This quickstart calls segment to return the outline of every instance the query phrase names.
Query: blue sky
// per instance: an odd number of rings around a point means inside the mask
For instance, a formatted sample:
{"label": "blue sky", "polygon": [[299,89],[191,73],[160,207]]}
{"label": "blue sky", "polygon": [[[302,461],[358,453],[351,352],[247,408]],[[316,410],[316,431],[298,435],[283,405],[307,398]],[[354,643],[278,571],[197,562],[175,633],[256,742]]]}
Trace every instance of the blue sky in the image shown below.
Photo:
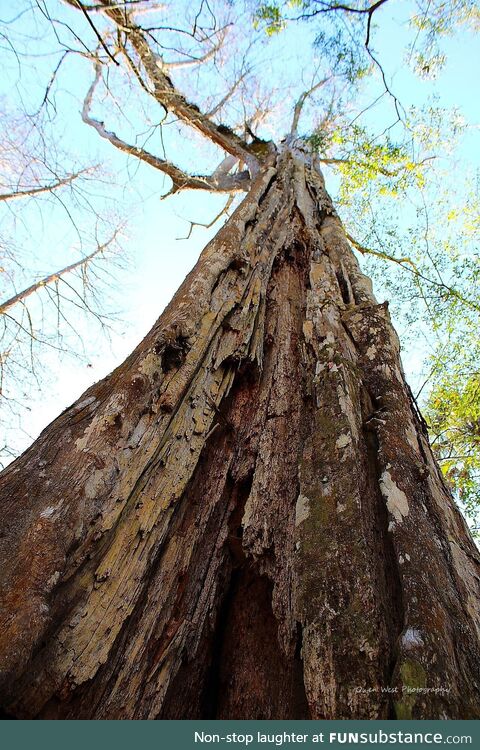
{"label": "blue sky", "polygon": [[[135,163],[104,142],[82,122],[78,111],[93,74],[88,61],[72,58],[63,67],[56,94],[57,113],[56,124],[63,147],[80,160],[101,161],[117,186],[104,189],[102,201],[113,201],[128,220],[124,235],[125,268],[110,270],[113,289],[104,299],[107,311],[119,313],[108,342],[96,328],[79,318],[78,329],[85,341],[85,359],[78,361],[49,352],[44,359],[44,389],[31,386],[27,398],[31,410],[20,431],[16,419],[6,425],[10,440],[14,433],[17,448],[24,448],[43,428],[89,386],[119,364],[145,335],[218,227],[194,229],[188,241],[177,239],[187,234],[190,220],[209,222],[225,203],[225,197],[198,193],[184,193],[160,200],[170,181],[150,167]],[[406,68],[403,50],[410,31],[406,23],[413,4],[405,0],[386,5],[377,15],[381,33],[374,32],[373,41],[393,90],[406,105],[421,104],[436,90],[440,106],[458,106],[472,126],[458,154],[474,169],[480,169],[478,144],[480,45],[473,35],[464,30],[445,43],[448,62],[438,82],[420,81]],[[277,138],[290,119],[295,98],[310,78],[316,61],[310,47],[316,29],[297,25],[254,52],[259,78],[276,89],[276,104],[267,125]],[[21,67],[5,45],[2,51],[5,74],[0,83],[0,97],[7,107],[38,101],[52,70],[52,37],[46,35],[43,19],[37,28],[31,14],[25,14],[12,27],[17,39],[32,56],[22,59]],[[18,233],[24,248],[23,271],[17,271],[16,283],[19,288],[32,272],[39,275],[56,269],[77,252],[71,227],[64,215],[48,208],[45,216],[30,208]],[[139,108],[136,92],[123,94],[120,113],[112,103],[101,109],[107,126],[131,137],[145,129],[142,120],[145,113],[153,123],[158,116],[145,100]],[[181,139],[174,126],[165,133],[166,144],[185,168],[197,172],[199,161],[208,164],[212,150],[196,136]],[[404,366],[413,384],[420,382],[425,343],[419,339],[404,352]],[[368,119],[373,126],[391,118],[391,102],[384,96],[380,104],[369,112]],[[2,6],[1,19],[11,18],[28,4],[21,0]],[[378,88],[378,77],[363,94],[365,103],[370,102]],[[313,101],[306,115],[306,126],[316,120],[318,106]],[[157,130],[148,144],[152,150],[161,148]],[[327,172],[327,184],[334,193],[338,182]],[[60,3],[53,0],[47,5],[62,14]],[[455,187],[455,174],[451,174],[453,191]],[[246,40],[238,40],[238,51]],[[9,296],[8,286],[1,293]]]}

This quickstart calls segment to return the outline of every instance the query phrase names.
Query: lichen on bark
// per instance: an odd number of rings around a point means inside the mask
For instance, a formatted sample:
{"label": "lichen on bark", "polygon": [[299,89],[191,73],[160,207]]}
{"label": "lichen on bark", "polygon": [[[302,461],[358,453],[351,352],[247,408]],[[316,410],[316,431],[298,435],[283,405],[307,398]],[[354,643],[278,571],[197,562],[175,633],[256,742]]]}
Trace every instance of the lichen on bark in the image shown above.
{"label": "lichen on bark", "polygon": [[[7,714],[27,718],[390,718],[470,718],[478,716],[480,679],[478,555],[436,465],[404,379],[396,336],[385,304],[378,305],[350,247],[317,167],[302,150],[287,146],[270,157],[242,203],[210,244],[148,336],[116,371],[90,389],[45,430],[33,446],[0,475],[0,498],[4,532],[0,541],[2,613],[0,639],[2,707]],[[422,674],[422,690],[403,698],[402,689]]]}

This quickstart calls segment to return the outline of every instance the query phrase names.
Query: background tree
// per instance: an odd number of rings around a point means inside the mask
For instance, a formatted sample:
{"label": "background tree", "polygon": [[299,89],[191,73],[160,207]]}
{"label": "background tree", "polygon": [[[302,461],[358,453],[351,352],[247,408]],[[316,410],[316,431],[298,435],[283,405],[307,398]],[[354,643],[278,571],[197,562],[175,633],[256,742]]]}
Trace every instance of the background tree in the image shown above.
{"label": "background tree", "polygon": [[[2,568],[2,702],[9,715],[48,718],[298,718],[477,717],[480,680],[478,553],[433,459],[424,423],[404,379],[387,303],[378,304],[351,248],[410,268],[414,280],[475,310],[475,300],[449,283],[427,277],[414,260],[349,239],[326,191],[320,165],[334,159],[354,188],[385,178],[390,191],[417,187],[431,154],[416,137],[414,156],[387,136],[378,148],[369,143],[364,129],[353,129],[355,153],[342,157],[340,84],[355,94],[362,74],[351,67],[316,66],[295,99],[283,139],[267,140],[251,124],[276,105],[256,102],[247,73],[231,80],[210,109],[200,96],[211,89],[220,36],[229,23],[242,24],[228,5],[218,18],[206,2],[194,11],[190,33],[150,4],[101,2],[90,6],[72,0],[68,27],[90,52],[95,72],[83,104],[83,120],[114,147],[169,176],[173,193],[188,189],[247,194],[209,245],[149,334],[118,369],[91,388],[44,431],[37,442],[1,475],[1,500],[6,526],[0,549]],[[114,94],[126,71],[160,110],[160,121],[171,119],[206,139],[220,166],[193,170],[130,140],[96,115],[99,90]],[[313,95],[323,104],[322,122],[301,137],[301,117]],[[178,89],[174,69],[197,84],[199,106]],[[197,65],[180,66],[172,48]],[[329,122],[333,133],[327,145],[322,138]]]}
{"label": "background tree", "polygon": [[110,259],[109,275],[114,272],[122,227],[117,212],[101,201],[102,183],[108,184],[106,173],[98,166],[82,167],[62,148],[52,123],[43,108],[34,115],[21,110],[14,112],[6,104],[1,116],[0,186],[0,411],[6,430],[4,442],[0,446],[0,460],[2,464],[16,454],[19,444],[18,433],[29,433],[25,417],[33,393],[41,390],[50,353],[81,358],[85,351],[82,339],[81,319],[94,320],[106,332],[110,321],[101,299],[108,289],[104,260]]}

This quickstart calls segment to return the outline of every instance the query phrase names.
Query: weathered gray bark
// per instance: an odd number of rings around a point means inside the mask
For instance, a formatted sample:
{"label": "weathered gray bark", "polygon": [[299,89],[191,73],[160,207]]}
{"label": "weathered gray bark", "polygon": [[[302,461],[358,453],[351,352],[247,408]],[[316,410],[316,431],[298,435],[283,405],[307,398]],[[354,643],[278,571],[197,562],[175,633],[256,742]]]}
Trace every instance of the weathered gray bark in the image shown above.
{"label": "weathered gray bark", "polygon": [[34,445],[0,476],[2,609],[0,640],[2,708],[11,716],[46,718],[469,718],[480,715],[479,556],[444,484],[402,374],[398,342],[385,304],[377,305],[368,280],[361,273],[317,171],[302,154],[287,149],[259,174],[243,203],[209,246],[149,335],[119,369],[93,387],[46,429]]}

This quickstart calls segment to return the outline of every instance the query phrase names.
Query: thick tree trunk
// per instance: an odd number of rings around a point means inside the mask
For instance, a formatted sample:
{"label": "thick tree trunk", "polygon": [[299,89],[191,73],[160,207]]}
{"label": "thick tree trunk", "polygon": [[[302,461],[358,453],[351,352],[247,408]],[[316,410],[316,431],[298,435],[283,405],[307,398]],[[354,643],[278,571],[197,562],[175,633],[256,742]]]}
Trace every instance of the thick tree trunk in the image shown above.
{"label": "thick tree trunk", "polygon": [[478,554],[444,484],[402,374],[398,342],[385,304],[377,304],[356,262],[317,171],[300,152],[284,151],[257,179],[248,196],[212,242],[148,336],[125,363],[60,416],[0,478],[2,607],[0,642],[3,710],[11,716],[48,718],[469,718],[480,715],[480,631]]}

